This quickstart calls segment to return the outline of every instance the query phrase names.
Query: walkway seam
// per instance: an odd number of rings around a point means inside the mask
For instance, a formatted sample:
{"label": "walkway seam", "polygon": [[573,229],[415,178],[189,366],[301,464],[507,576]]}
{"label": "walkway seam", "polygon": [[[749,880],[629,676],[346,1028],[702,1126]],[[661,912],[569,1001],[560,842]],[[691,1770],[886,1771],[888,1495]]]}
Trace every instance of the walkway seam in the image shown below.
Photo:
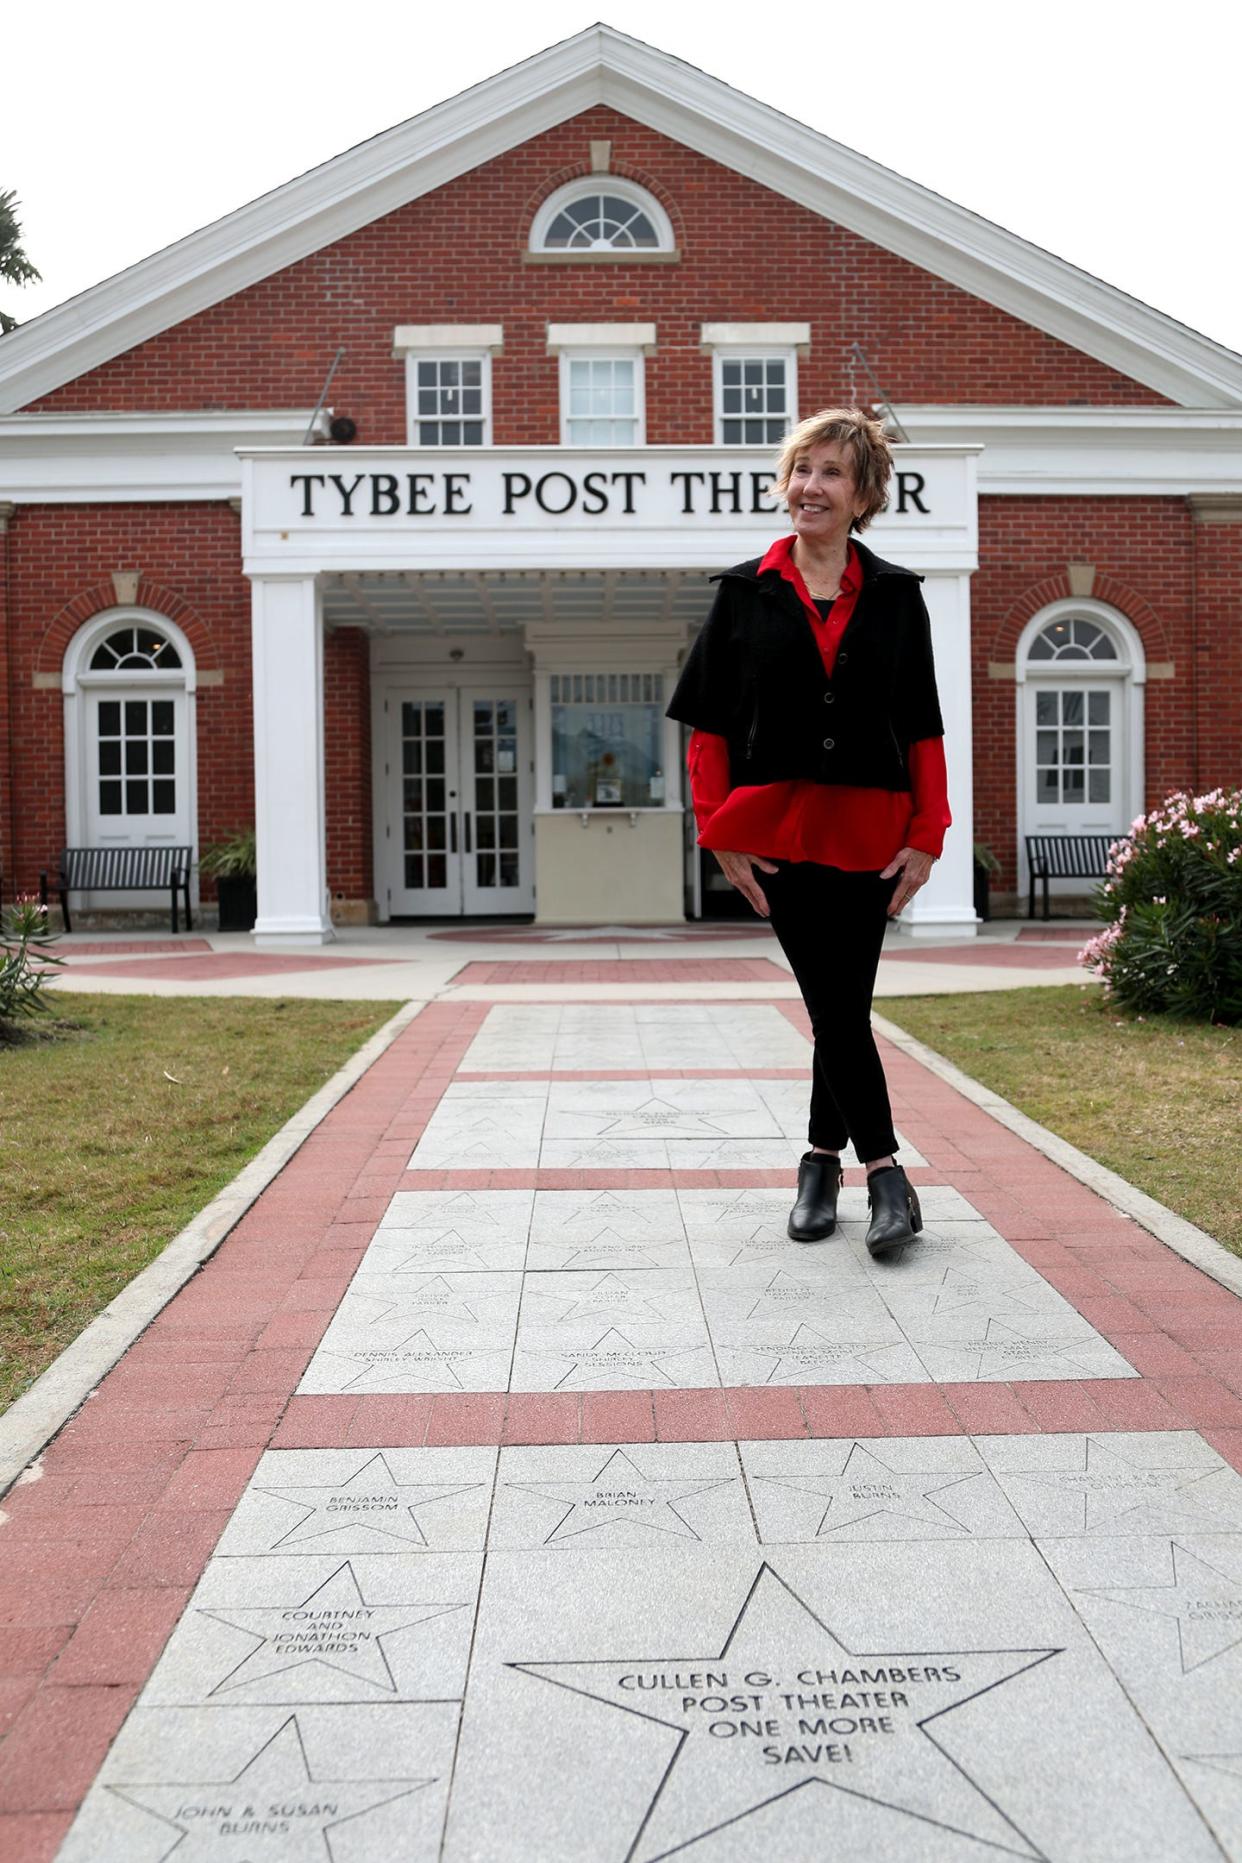
{"label": "walkway seam", "polygon": [[259,1152],[80,1333],[0,1418],[0,1498],[69,1420],[103,1378],[223,1241],[337,1104],[427,1005],[419,998],[404,1004],[272,1137]]}
{"label": "walkway seam", "polygon": [[1234,1294],[1242,1296],[1242,1262],[1207,1232],[1159,1202],[1024,1113],[887,1018],[873,1012],[873,1025],[888,1041],[918,1061],[1070,1174],[1138,1223],[1179,1256]]}

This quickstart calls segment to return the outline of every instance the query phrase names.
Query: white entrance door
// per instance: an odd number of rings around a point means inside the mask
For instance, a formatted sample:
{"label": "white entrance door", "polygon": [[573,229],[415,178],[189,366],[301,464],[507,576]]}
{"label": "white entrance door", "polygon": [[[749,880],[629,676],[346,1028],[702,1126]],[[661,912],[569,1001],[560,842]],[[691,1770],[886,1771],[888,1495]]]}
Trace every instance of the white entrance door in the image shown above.
{"label": "white entrance door", "polygon": [[[1028,680],[1025,690],[1028,780],[1023,812],[1026,833],[1121,833],[1126,826],[1125,799],[1128,792],[1122,682],[1049,679]],[[1051,891],[1081,892],[1090,882],[1053,880]]]}
{"label": "white entrance door", "polygon": [[112,688],[87,692],[87,845],[135,847],[156,844],[190,844],[192,840],[187,760],[186,699],[185,692]]}
{"label": "white entrance door", "polygon": [[385,845],[389,852],[388,911],[397,916],[465,916],[526,913],[534,910],[531,720],[530,691],[498,682],[490,686],[389,691],[386,701],[388,802]]}

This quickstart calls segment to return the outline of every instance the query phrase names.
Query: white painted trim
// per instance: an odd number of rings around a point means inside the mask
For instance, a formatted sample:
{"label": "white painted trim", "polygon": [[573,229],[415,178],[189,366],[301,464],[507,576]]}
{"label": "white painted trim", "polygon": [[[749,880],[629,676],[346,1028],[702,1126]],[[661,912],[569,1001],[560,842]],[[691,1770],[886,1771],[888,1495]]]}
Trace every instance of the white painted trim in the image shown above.
{"label": "white painted trim", "polygon": [[558,379],[560,415],[560,443],[562,447],[574,446],[569,433],[570,370],[573,362],[581,360],[606,360],[632,362],[634,369],[634,407],[635,437],[630,446],[614,450],[630,453],[646,446],[645,391],[645,351],[640,348],[601,347],[564,345],[559,349]]}
{"label": "white painted trim", "polygon": [[[492,443],[492,353],[486,348],[460,349],[444,346],[433,351],[410,349],[405,352],[406,402],[406,426],[408,446],[416,449],[420,444],[416,431],[419,424],[417,409],[417,371],[419,363],[440,360],[478,360],[481,365],[481,395],[483,434],[480,446],[489,447]],[[421,448],[430,461],[443,449],[436,447]]]}
{"label": "white painted trim", "polygon": [[482,350],[498,352],[503,349],[504,334],[502,324],[477,325],[438,324],[434,325],[401,325],[393,330],[393,358],[400,358],[410,350],[444,352],[476,352]]}
{"label": "white painted trim", "polygon": [[811,342],[811,327],[809,323],[761,323],[705,323],[701,325],[701,346],[706,349],[732,346],[749,349],[754,348],[777,350],[798,346],[808,348]]}
{"label": "white painted trim", "polygon": [[656,325],[652,322],[599,324],[577,323],[549,323],[546,327],[547,352],[551,354],[570,349],[616,350],[637,348],[648,354],[655,348],[657,339]]}
{"label": "white painted trim", "polygon": [[[1133,623],[1119,610],[1097,599],[1073,596],[1059,599],[1041,608],[1023,627],[1015,651],[1014,676],[1015,701],[1016,825],[1015,853],[1019,900],[1027,898],[1030,881],[1024,835],[1039,831],[1029,823],[1032,745],[1027,727],[1027,685],[1031,680],[1108,682],[1120,689],[1118,729],[1124,734],[1122,747],[1124,791],[1120,799],[1123,824],[1143,811],[1146,787],[1145,692],[1148,670],[1142,639]],[[1029,649],[1036,636],[1051,622],[1063,618],[1089,618],[1103,628],[1117,643],[1120,652],[1116,661],[1029,661]],[[1082,882],[1049,880],[1050,897],[1082,887]]]}
{"label": "white painted trim", "polygon": [[[79,702],[84,691],[124,685],[161,690],[182,690],[186,693],[184,755],[184,774],[190,845],[199,853],[199,826],[197,776],[197,667],[192,645],[183,630],[160,611],[127,603],[100,611],[74,633],[62,656],[62,684],[66,846],[82,846],[89,841],[90,800],[87,793],[88,763],[84,738],[86,707]],[[181,656],[182,669],[165,674],[91,674],[88,661],[99,641],[118,626],[144,622],[166,634]],[[109,900],[120,909],[150,905],[149,896],[139,893],[116,893]],[[191,870],[190,893],[192,909],[200,905],[199,865],[196,857]]]}
{"label": "white painted trim", "polygon": [[20,327],[5,338],[0,354],[0,410],[19,408],[56,387],[598,103],[606,104],[826,217],[1187,406],[1242,406],[1242,356],[1089,274],[681,61],[603,25],[597,24],[329,161]]}
{"label": "white painted trim", "polygon": [[[723,366],[726,361],[747,360],[781,360],[786,367],[786,434],[797,423],[799,416],[798,354],[794,347],[778,348],[747,344],[717,346],[712,352],[713,439],[715,444],[724,446],[723,425],[726,418],[723,410]],[[745,414],[727,419],[745,418]]]}
{"label": "white painted trim", "polygon": [[549,228],[561,211],[572,202],[585,196],[609,194],[640,208],[649,218],[659,243],[656,247],[628,248],[608,248],[610,254],[620,251],[630,256],[632,250],[642,257],[649,257],[654,253],[671,253],[675,248],[675,235],[669,216],[658,200],[639,184],[625,177],[593,171],[590,175],[577,177],[556,190],[541,203],[532,221],[527,250],[538,255],[572,263],[594,252],[594,248],[548,248],[545,243]]}
{"label": "white painted trim", "polygon": [[1040,407],[914,406],[903,403],[896,409],[912,446],[947,444],[969,439],[983,444],[979,467],[980,495],[1143,496],[1185,496],[1195,491],[1242,492],[1242,410],[1169,407],[1080,408]]}
{"label": "white painted trim", "polygon": [[337,1104],[427,1005],[412,1001],[402,1006],[273,1136],[262,1149],[87,1326],[29,1389],[19,1396],[0,1419],[0,1494],[8,1487],[69,1420],[103,1378],[206,1260],[211,1256]]}
{"label": "white painted trim", "polygon": [[0,417],[0,476],[5,498],[15,503],[220,502],[241,496],[241,472],[235,449],[254,445],[301,446],[314,410],[180,412],[164,414],[41,414]]}

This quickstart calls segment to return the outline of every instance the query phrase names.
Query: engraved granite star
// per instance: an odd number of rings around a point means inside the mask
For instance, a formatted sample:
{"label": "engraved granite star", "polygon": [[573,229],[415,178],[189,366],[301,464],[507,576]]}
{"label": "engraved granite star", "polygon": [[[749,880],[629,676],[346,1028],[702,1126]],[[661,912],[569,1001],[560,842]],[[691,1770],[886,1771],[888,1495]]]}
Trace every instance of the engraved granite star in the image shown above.
{"label": "engraved granite star", "polygon": [[563,1511],[543,1543],[553,1544],[617,1523],[643,1531],[670,1532],[678,1537],[699,1540],[699,1536],[676,1504],[729,1483],[731,1476],[694,1481],[647,1477],[625,1451],[617,1448],[606,1460],[596,1476],[589,1481],[513,1482],[505,1485],[559,1505]]}
{"label": "engraved granite star", "polygon": [[[530,1348],[531,1357],[553,1360],[554,1365],[568,1362],[567,1369],[553,1382],[552,1389],[586,1389],[649,1388],[657,1379],[670,1387],[681,1388],[682,1382],[664,1369],[664,1362],[697,1355],[707,1347],[680,1347],[664,1350],[656,1350],[632,1341],[618,1329],[610,1327],[588,1346]],[[603,1379],[607,1382],[591,1384],[586,1381]]]}
{"label": "engraved granite star", "polygon": [[[1043,1853],[967,1770],[964,1733],[943,1743],[934,1725],[970,1701],[1003,1687],[1061,1653],[1058,1648],[855,1651],[765,1561],[718,1652],[623,1654],[604,1660],[511,1662],[507,1666],[671,1732],[676,1738],[646,1810],[625,1854],[626,1863],[653,1863],[727,1831],[738,1854],[749,1853],[738,1823],[798,1791],[824,1790],[825,1844],[830,1843],[834,1795],[840,1791],[1006,1855],[1042,1861]],[[1029,1708],[1020,1690],[1010,1709],[1015,1742],[1025,1738]],[[721,1738],[711,1732],[727,1721],[759,1727],[756,1736]],[[1005,1715],[1003,1698],[992,1711]]]}
{"label": "engraved granite star", "polygon": [[426,1313],[436,1319],[478,1325],[478,1311],[466,1301],[459,1298],[443,1274],[431,1272],[422,1286],[402,1289],[398,1300],[383,1302],[378,1295],[355,1295],[355,1299],[381,1307],[372,1323],[377,1326],[389,1322],[399,1325],[411,1316]]}
{"label": "engraved granite star", "polygon": [[198,1614],[251,1636],[256,1644],[209,1692],[214,1696],[310,1665],[326,1669],[395,1697],[398,1690],[384,1645],[387,1639],[431,1620],[467,1608],[462,1602],[430,1602],[402,1607],[370,1605],[364,1600],[351,1564],[347,1561],[304,1600],[280,1606],[198,1610]]}
{"label": "engraved granite star", "polygon": [[[668,1323],[670,1316],[661,1305],[647,1298],[613,1273],[604,1273],[576,1298],[564,1302],[563,1309],[552,1322],[539,1322],[559,1325],[596,1319],[606,1319],[620,1315],[628,1322],[638,1320]],[[544,1295],[545,1299],[558,1297]]]}
{"label": "engraved granite star", "polygon": [[1242,1643],[1242,1580],[1219,1570],[1175,1542],[1170,1542],[1172,1580],[1163,1586],[1083,1587],[1082,1592],[1136,1609],[1176,1620],[1181,1670],[1184,1675],[1203,1666]]}
{"label": "engraved granite star", "polygon": [[919,1338],[911,1326],[910,1343],[921,1356],[939,1353],[974,1359],[973,1371],[959,1374],[968,1381],[1013,1378],[1059,1380],[1069,1376],[1097,1376],[1096,1355],[1102,1342],[1095,1333],[1085,1339],[1080,1332],[1061,1337],[1031,1334],[997,1320],[989,1320],[982,1333],[955,1339],[949,1332],[932,1339]]}
{"label": "engraved granite star", "polygon": [[636,1200],[630,1202],[620,1199],[610,1192],[604,1192],[566,1212],[558,1222],[558,1230],[598,1220],[601,1215],[622,1218],[628,1223],[642,1224],[645,1228],[668,1219],[645,1214],[646,1206]]}
{"label": "engraved granite star", "polygon": [[[1204,1513],[1213,1514],[1212,1497],[1195,1491],[1220,1473],[1220,1466],[1192,1468],[1153,1467],[1135,1464],[1099,1439],[1085,1438],[1083,1467],[1077,1470],[1006,1471],[1004,1480],[1053,1492],[1073,1503],[1079,1531],[1092,1532],[1148,1508],[1183,1514],[1191,1524],[1204,1525]],[[1219,1521],[1221,1525],[1233,1524],[1231,1517]]]}
{"label": "engraved granite star", "polygon": [[282,1863],[337,1863],[340,1856],[331,1834],[343,1826],[435,1783],[435,1777],[382,1780],[325,1779],[311,1774],[297,1717],[293,1714],[231,1779],[110,1786],[106,1789],[179,1833],[162,1858],[175,1857],[177,1863]]}
{"label": "engraved granite star", "polygon": [[816,1496],[826,1502],[813,1536],[828,1537],[850,1527],[888,1517],[929,1526],[941,1537],[968,1535],[969,1529],[933,1498],[977,1479],[984,1470],[899,1473],[857,1441],[852,1445],[842,1474],[768,1477],[755,1477],[769,1484]]}
{"label": "engraved granite star", "polygon": [[[484,1251],[522,1247],[522,1237],[504,1238],[487,1237],[482,1243],[472,1243],[456,1229],[448,1229],[419,1239],[412,1251],[391,1272],[404,1275],[427,1271],[428,1265],[441,1258],[469,1261],[484,1269],[495,1269],[495,1260]],[[393,1233],[381,1231],[377,1240],[391,1241]]]}
{"label": "engraved granite star", "polygon": [[[477,1388],[462,1382],[454,1368],[455,1359],[466,1362],[508,1360],[508,1348],[446,1345],[436,1343],[425,1328],[418,1328],[389,1348],[367,1353],[357,1351],[350,1353],[326,1351],[325,1357],[342,1357],[349,1365],[367,1361],[342,1387],[342,1391],[382,1390],[398,1379],[397,1390],[445,1389],[439,1379],[448,1378],[456,1390]],[[436,1381],[428,1387],[428,1378]]]}
{"label": "engraved granite star", "polygon": [[429,1543],[415,1511],[482,1487],[483,1483],[399,1483],[383,1453],[378,1451],[342,1482],[259,1487],[254,1490],[302,1509],[302,1518],[271,1544],[270,1550],[344,1534],[371,1534],[389,1543],[393,1541],[425,1547]]}
{"label": "engraved granite star", "polygon": [[913,1357],[904,1339],[863,1342],[834,1339],[805,1322],[796,1328],[788,1341],[726,1347],[719,1339],[718,1346],[736,1358],[754,1363],[756,1375],[741,1381],[750,1384],[874,1383],[891,1381],[885,1362],[897,1354],[897,1368],[904,1380],[910,1375],[908,1365]]}
{"label": "engraved granite star", "polygon": [[[610,1228],[606,1228],[573,1246],[568,1239],[562,1238],[563,1246],[571,1247],[571,1252],[561,1264],[562,1268],[571,1269],[577,1264],[587,1267],[599,1264],[600,1258],[611,1260],[623,1255],[626,1266],[642,1265],[652,1268],[660,1266],[659,1260],[642,1241],[625,1237]],[[680,1234],[673,1234],[668,1240],[680,1241]],[[535,1246],[549,1246],[546,1242]]]}

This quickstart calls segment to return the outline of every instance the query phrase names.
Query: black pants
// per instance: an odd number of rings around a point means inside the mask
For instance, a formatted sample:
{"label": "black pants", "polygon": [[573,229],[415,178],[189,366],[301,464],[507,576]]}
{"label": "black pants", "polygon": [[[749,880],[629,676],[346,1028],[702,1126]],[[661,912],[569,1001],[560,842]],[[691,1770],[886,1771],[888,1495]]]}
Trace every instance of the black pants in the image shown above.
{"label": "black pants", "polygon": [[870,1024],[872,994],[891,901],[901,874],[882,881],[878,872],[851,872],[817,863],[780,861],[775,874],[752,869],[769,903],[772,928],[790,964],[811,1021],[814,1038],[813,1073],[808,1132],[810,1145],[842,1151],[851,1140],[862,1163],[897,1151],[887,1087]]}

